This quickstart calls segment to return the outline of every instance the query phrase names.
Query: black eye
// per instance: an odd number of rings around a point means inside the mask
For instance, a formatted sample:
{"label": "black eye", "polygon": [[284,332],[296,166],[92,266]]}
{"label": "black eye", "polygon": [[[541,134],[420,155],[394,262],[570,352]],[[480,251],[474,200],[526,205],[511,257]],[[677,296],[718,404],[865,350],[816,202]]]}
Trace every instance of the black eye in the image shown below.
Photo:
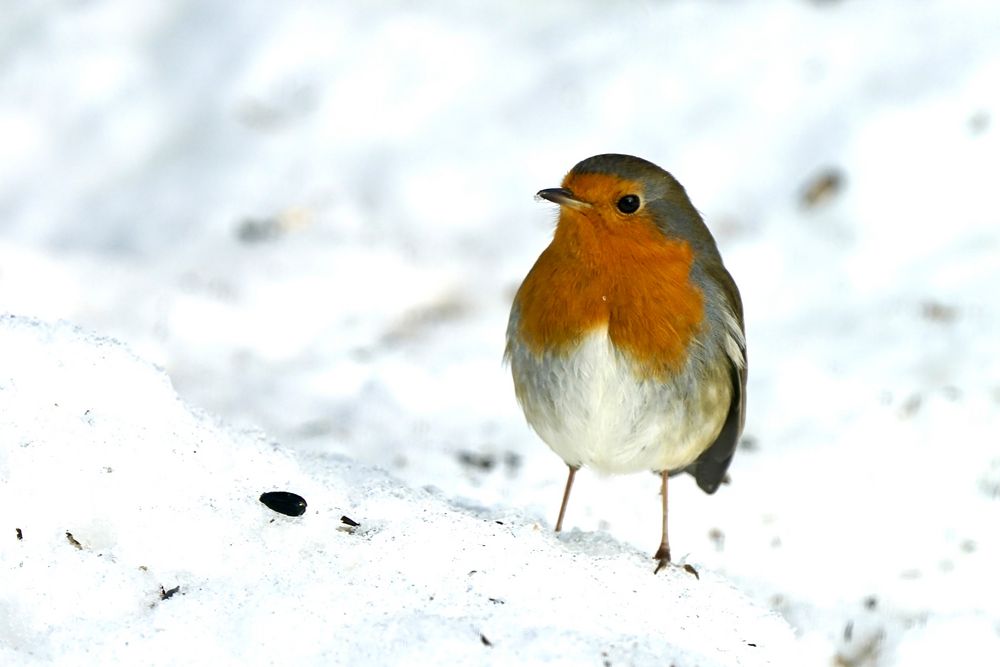
{"label": "black eye", "polygon": [[633,213],[639,209],[641,202],[639,196],[632,194],[623,196],[619,199],[616,205],[618,210],[625,214],[629,214]]}

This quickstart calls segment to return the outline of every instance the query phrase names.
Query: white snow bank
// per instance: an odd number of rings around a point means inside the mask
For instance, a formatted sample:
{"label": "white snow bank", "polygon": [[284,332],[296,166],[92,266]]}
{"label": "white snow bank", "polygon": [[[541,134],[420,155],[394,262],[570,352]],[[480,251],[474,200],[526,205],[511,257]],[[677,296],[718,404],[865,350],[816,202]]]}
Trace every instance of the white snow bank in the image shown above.
{"label": "white snow bank", "polygon": [[[654,576],[651,558],[600,533],[571,532],[561,537],[517,512],[494,513],[455,504],[433,492],[408,488],[381,471],[337,457],[296,460],[256,433],[236,432],[190,411],[177,397],[165,375],[115,341],[89,335],[69,325],[6,316],[0,319],[0,458],[0,663],[90,664],[476,664],[489,663],[737,665],[788,664],[795,649],[791,629],[775,614],[754,605],[719,577],[702,569],[699,579],[679,567]],[[262,492],[276,489],[298,492],[310,503],[304,516],[293,518],[274,513],[257,500]],[[361,524],[352,530],[341,520],[345,515]]]}

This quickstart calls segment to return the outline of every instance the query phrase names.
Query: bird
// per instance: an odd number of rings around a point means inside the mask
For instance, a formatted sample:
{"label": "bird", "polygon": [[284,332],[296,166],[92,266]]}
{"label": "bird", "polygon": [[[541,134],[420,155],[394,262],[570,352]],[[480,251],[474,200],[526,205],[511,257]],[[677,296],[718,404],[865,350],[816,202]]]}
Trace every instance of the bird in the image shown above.
{"label": "bird", "polygon": [[621,154],[601,154],[582,160],[567,173],[559,187],[539,190],[536,197],[559,205],[554,235],[516,291],[508,321],[504,359],[510,367],[517,399],[531,428],[569,467],[555,531],[561,532],[576,472],[583,466],[602,474],[625,474],[649,470],[659,475],[662,517],[654,574],[671,563],[667,524],[667,483],[672,475],[689,472],[703,491],[712,495],[725,480],[744,426],[746,407],[747,356],[742,299],[737,285],[723,263],[716,242],[681,184],[667,171],[642,158]]}

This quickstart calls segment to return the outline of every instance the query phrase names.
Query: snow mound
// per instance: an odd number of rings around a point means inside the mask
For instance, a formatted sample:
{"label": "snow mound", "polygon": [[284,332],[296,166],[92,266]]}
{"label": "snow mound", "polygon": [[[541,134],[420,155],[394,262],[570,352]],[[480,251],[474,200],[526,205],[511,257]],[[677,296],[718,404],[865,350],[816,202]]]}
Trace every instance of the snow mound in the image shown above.
{"label": "snow mound", "polygon": [[[757,665],[790,663],[795,649],[792,631],[777,615],[755,606],[720,577],[702,569],[699,578],[677,566],[654,577],[652,559],[602,534],[575,531],[559,537],[538,522],[515,511],[492,512],[451,502],[432,490],[410,489],[380,470],[337,457],[295,458],[257,433],[235,431],[187,408],[177,397],[166,375],[115,341],[90,335],[72,326],[5,315],[0,321],[0,563],[5,575],[0,594],[0,660],[5,664],[60,663],[112,664],[271,663],[294,664],[594,664]],[[309,502],[305,515],[292,517],[276,513],[258,501],[262,491],[291,490]]]}

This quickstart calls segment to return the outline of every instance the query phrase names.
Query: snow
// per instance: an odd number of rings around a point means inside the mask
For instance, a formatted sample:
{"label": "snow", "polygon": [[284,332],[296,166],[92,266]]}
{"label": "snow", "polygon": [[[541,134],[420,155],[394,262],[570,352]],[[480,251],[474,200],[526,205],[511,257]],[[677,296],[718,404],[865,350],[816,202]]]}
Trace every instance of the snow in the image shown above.
{"label": "snow", "polygon": [[[0,319],[2,437],[0,516],[10,529],[0,561],[5,572],[0,635],[4,665],[24,662],[162,664],[245,661],[255,664],[382,664],[581,663],[605,660],[653,663],[665,655],[693,664],[764,665],[794,651],[792,630],[777,615],[753,603],[716,574],[695,575],[678,567],[654,578],[649,556],[604,534],[577,531],[560,539],[538,520],[516,511],[483,508],[448,500],[441,492],[407,487],[380,470],[332,454],[295,458],[258,433],[229,429],[184,407],[164,374],[117,342],[69,326],[9,316]],[[288,518],[266,508],[257,497],[274,487],[298,491],[310,504],[302,518]]]}
{"label": "snow", "polygon": [[[1000,7],[986,0],[730,3],[364,3],[181,2],[157,5],[96,0],[83,3],[6,3],[0,30],[0,312],[12,313],[0,325],[0,561],[0,656],[5,664],[133,662],[477,663],[702,664],[994,665],[1000,652],[1000,609],[995,564],[1000,556],[1000,362],[997,355],[1000,232],[994,185],[1000,170]],[[585,156],[608,151],[635,153],[676,174],[712,228],[746,302],[750,367],[746,442],[733,463],[732,483],[708,498],[684,477],[671,484],[672,549],[702,577],[677,569],[651,576],[659,510],[655,477],[578,475],[563,536],[552,535],[565,467],[526,426],[499,355],[512,292],[550,236],[554,212],[531,198]],[[256,500],[271,489],[296,491],[310,503],[303,518],[279,517]],[[838,174],[842,184],[813,206],[802,203],[806,187],[822,174]],[[342,529],[341,514],[362,522],[352,534]]]}

